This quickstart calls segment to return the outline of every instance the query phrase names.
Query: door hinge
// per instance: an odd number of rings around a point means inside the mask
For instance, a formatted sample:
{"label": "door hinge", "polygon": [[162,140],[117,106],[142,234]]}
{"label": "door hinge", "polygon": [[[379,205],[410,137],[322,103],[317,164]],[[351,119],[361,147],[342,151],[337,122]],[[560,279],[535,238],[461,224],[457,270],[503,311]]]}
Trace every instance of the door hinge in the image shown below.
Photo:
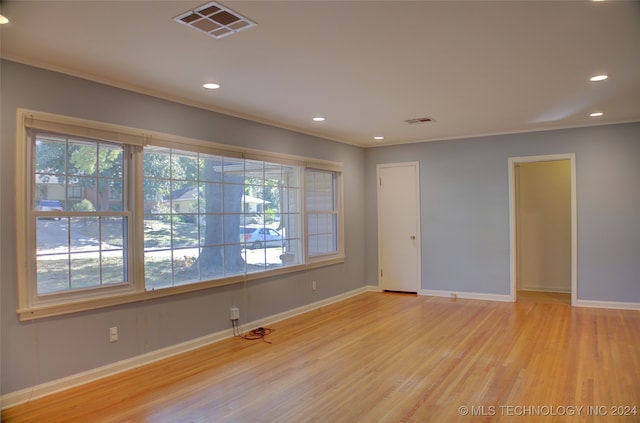
{"label": "door hinge", "polygon": [[383,269],[380,269],[380,276],[383,277]]}
{"label": "door hinge", "polygon": [[380,176],[379,181],[379,186],[382,186],[382,179]]}

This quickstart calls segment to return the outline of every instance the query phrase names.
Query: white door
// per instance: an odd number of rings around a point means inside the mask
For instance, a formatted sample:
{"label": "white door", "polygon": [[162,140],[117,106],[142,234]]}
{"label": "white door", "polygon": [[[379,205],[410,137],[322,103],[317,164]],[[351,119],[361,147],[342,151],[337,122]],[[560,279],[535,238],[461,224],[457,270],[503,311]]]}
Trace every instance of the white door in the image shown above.
{"label": "white door", "polygon": [[420,285],[420,254],[419,165],[417,161],[410,163],[383,164],[377,165],[378,207],[378,269],[379,285],[382,290],[418,293]]}

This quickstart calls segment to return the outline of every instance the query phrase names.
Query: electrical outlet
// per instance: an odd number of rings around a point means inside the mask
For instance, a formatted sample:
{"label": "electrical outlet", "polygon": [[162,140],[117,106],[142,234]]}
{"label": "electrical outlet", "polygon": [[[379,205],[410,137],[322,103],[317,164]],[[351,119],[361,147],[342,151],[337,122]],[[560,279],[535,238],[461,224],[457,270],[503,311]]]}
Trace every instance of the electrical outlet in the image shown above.
{"label": "electrical outlet", "polygon": [[118,340],[118,326],[109,328],[109,341],[110,343],[117,342]]}
{"label": "electrical outlet", "polygon": [[316,291],[317,287],[316,281],[314,279],[312,282],[312,290],[315,291]]}
{"label": "electrical outlet", "polygon": [[237,307],[232,307],[230,310],[230,320],[239,320],[240,315],[239,312],[239,308]]}

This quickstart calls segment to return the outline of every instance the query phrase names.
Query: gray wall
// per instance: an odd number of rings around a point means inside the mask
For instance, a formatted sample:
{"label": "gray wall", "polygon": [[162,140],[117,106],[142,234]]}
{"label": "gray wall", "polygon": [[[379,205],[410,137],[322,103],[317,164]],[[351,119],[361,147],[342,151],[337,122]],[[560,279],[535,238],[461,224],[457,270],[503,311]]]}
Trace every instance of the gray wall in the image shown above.
{"label": "gray wall", "polygon": [[[233,305],[240,306],[242,322],[250,322],[359,288],[365,285],[364,260],[365,231],[362,213],[364,202],[364,149],[313,137],[154,98],[84,80],[7,61],[1,61],[1,197],[2,204],[0,229],[2,247],[0,283],[1,301],[1,389],[3,394],[67,376],[229,328],[228,310]],[[27,322],[19,322],[16,314],[17,298],[14,240],[15,209],[5,206],[13,204],[16,113],[18,107],[118,124],[232,145],[342,162],[344,166],[346,263],[249,282],[245,288],[241,283],[172,297]],[[108,343],[107,330],[112,326],[119,326],[119,342]],[[317,291],[311,291],[311,280],[317,280]]]}
{"label": "gray wall", "polygon": [[[0,233],[2,249],[0,258],[1,368],[1,392],[5,394],[229,328],[228,308],[238,304],[244,321],[252,321],[377,282],[376,164],[420,160],[421,179],[422,261],[422,289],[508,295],[509,289],[508,157],[575,152],[577,157],[578,247],[578,299],[640,303],[640,233],[638,222],[640,214],[640,123],[435,142],[365,150],[198,109],[3,60],[0,67],[1,105]],[[344,162],[346,263],[252,282],[245,287],[238,284],[167,298],[21,323],[15,313],[17,303],[14,240],[15,212],[13,208],[14,188],[15,120],[18,107],[119,124],[221,143]],[[108,344],[107,327],[119,326],[120,342]],[[310,280],[318,281],[318,291],[310,291]]]}
{"label": "gray wall", "polygon": [[367,279],[371,285],[377,281],[376,198],[375,176],[377,163],[420,161],[421,206],[422,289],[508,295],[509,291],[509,218],[508,157],[569,153],[576,153],[577,182],[578,300],[640,302],[640,123],[625,124],[496,136],[367,149],[366,154],[366,219],[367,233],[373,236],[367,239]]}

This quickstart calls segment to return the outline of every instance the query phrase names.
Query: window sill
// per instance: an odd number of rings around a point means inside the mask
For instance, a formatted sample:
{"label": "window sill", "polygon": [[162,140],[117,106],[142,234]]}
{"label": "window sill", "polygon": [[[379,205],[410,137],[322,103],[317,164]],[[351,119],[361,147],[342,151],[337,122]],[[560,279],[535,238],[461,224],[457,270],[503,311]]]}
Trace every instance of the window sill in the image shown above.
{"label": "window sill", "polygon": [[50,303],[21,308],[16,311],[20,321],[26,321],[109,307],[192,292],[243,282],[268,278],[279,275],[297,272],[309,269],[339,264],[345,261],[344,257],[338,257],[317,262],[293,266],[252,274],[246,274],[220,279],[140,292],[113,295],[106,297],[85,298],[74,301],[67,301],[63,303]]}

